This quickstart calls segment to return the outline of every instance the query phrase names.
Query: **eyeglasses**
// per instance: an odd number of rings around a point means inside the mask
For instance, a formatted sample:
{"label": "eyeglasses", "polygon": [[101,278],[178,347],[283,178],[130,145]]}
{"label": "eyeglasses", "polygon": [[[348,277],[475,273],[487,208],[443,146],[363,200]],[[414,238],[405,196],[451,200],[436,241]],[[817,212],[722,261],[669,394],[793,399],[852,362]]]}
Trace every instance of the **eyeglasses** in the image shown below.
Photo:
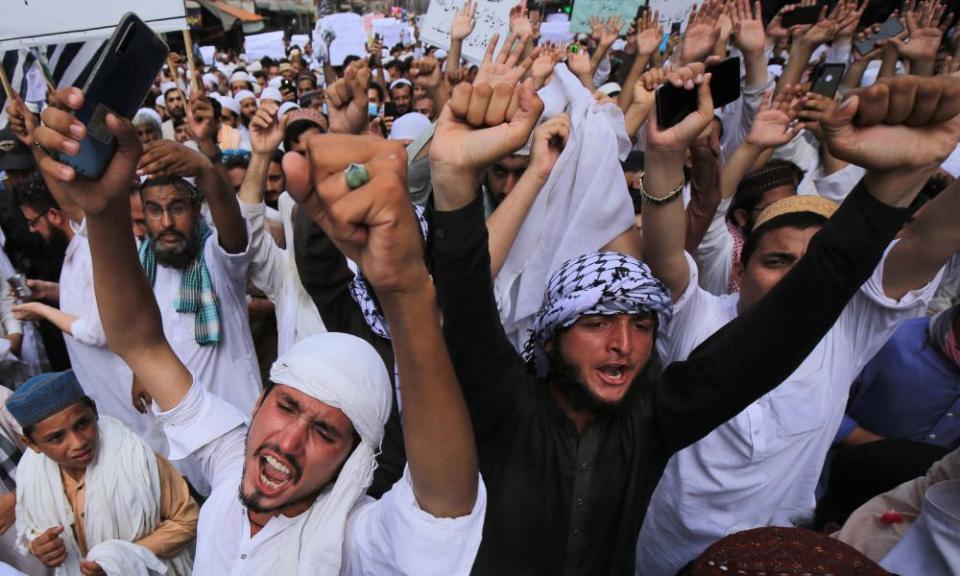
{"label": "eyeglasses", "polygon": [[51,210],[47,208],[40,213],[35,217],[31,219],[27,219],[27,221],[29,228],[36,228],[40,220]]}
{"label": "eyeglasses", "polygon": [[176,202],[165,208],[156,204],[147,204],[144,208],[146,217],[151,220],[157,221],[163,218],[164,213],[169,214],[172,219],[179,219],[189,212],[189,207],[184,203],[180,202]]}

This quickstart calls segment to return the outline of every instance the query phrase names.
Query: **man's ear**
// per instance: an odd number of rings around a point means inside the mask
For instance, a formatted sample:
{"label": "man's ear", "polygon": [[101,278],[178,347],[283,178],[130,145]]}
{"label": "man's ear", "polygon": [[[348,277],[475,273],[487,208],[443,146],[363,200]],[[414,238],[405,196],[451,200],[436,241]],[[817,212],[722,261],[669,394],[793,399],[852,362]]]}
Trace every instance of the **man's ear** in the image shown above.
{"label": "man's ear", "polygon": [[746,210],[742,209],[736,209],[733,213],[733,217],[738,227],[745,230],[747,223],[747,214]]}
{"label": "man's ear", "polygon": [[742,279],[744,270],[744,266],[740,259],[737,259],[733,264],[731,272],[733,280],[739,285],[742,283]]}
{"label": "man's ear", "polygon": [[22,434],[20,436],[21,442],[37,453],[41,453],[40,447],[27,436]]}
{"label": "man's ear", "polygon": [[57,227],[63,227],[65,220],[63,213],[59,209],[55,208],[50,208],[47,213],[50,223]]}

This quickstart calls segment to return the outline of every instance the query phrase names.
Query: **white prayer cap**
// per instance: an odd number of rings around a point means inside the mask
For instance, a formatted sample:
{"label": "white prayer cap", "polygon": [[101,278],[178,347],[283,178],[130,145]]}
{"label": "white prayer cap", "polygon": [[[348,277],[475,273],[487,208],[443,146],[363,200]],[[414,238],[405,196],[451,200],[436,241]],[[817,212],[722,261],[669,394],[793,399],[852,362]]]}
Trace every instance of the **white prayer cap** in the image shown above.
{"label": "white prayer cap", "polygon": [[255,82],[254,84],[253,82],[253,93],[259,97],[262,91],[262,88],[260,84]]}
{"label": "white prayer cap", "polygon": [[244,62],[248,62],[247,57],[245,53],[241,53],[238,57],[238,60]]}
{"label": "white prayer cap", "polygon": [[273,88],[279,88],[282,82],[283,78],[282,76],[275,76],[274,78],[270,79],[267,85],[268,87]]}
{"label": "white prayer cap", "polygon": [[162,124],[162,118],[158,112],[151,108],[140,108],[134,116],[132,123],[136,126],[146,123],[151,123],[155,124],[157,129],[159,130]]}
{"label": "white prayer cap", "polygon": [[278,119],[283,117],[287,113],[291,111],[300,109],[300,107],[297,103],[293,102],[284,102],[279,108],[277,114]]}
{"label": "white prayer cap", "polygon": [[228,109],[232,111],[235,115],[239,116],[241,114],[241,110],[239,102],[234,98],[229,96],[219,95],[218,99],[223,107]]}
{"label": "white prayer cap", "polygon": [[267,100],[273,100],[278,103],[282,102],[282,96],[280,92],[277,88],[271,87],[263,89],[260,97],[260,101]]}
{"label": "white prayer cap", "polygon": [[233,73],[230,77],[230,82],[239,81],[253,82],[254,81],[253,77],[243,70],[238,70]]}
{"label": "white prayer cap", "polygon": [[389,137],[390,140],[415,140],[422,134],[431,128],[432,123],[427,116],[417,112],[411,112],[401,116],[394,121]]}
{"label": "white prayer cap", "polygon": [[212,91],[216,90],[219,86],[219,81],[218,77],[214,74],[210,73],[205,73],[202,77],[203,83],[206,89]]}
{"label": "white prayer cap", "polygon": [[437,49],[434,54],[437,59],[440,60],[447,58],[448,54],[446,50],[441,49]]}
{"label": "white prayer cap", "polygon": [[262,70],[262,65],[259,60],[255,60],[249,63],[246,67],[248,72],[252,74],[253,73]]}
{"label": "white prayer cap", "polygon": [[161,94],[165,96],[168,91],[178,88],[177,84],[170,82],[163,82],[160,87]]}
{"label": "white prayer cap", "polygon": [[233,98],[239,103],[240,103],[247,99],[252,98],[257,99],[254,93],[248,90],[240,90],[235,94]]}
{"label": "white prayer cap", "polygon": [[327,332],[306,337],[277,359],[271,368],[270,379],[273,383],[289,386],[322,402],[342,410],[352,423],[363,442],[375,450],[379,448],[392,403],[392,388],[385,365],[376,350],[364,340],[345,333]]}
{"label": "white prayer cap", "polygon": [[155,99],[155,106],[161,106],[166,107],[164,95],[162,94]]}
{"label": "white prayer cap", "polygon": [[413,88],[413,83],[409,80],[404,78],[400,78],[390,83],[389,88],[392,91],[395,87],[403,85]]}
{"label": "white prayer cap", "polygon": [[621,51],[625,48],[627,44],[624,39],[619,38],[613,42],[611,46],[611,51]]}
{"label": "white prayer cap", "polygon": [[778,78],[782,75],[783,71],[783,66],[779,64],[769,64],[768,67],[768,72],[771,77]]}
{"label": "white prayer cap", "polygon": [[604,94],[610,96],[620,93],[622,90],[621,86],[615,82],[608,82],[597,89]]}
{"label": "white prayer cap", "polygon": [[960,177],[960,146],[959,144],[943,163],[940,167],[955,179]]}

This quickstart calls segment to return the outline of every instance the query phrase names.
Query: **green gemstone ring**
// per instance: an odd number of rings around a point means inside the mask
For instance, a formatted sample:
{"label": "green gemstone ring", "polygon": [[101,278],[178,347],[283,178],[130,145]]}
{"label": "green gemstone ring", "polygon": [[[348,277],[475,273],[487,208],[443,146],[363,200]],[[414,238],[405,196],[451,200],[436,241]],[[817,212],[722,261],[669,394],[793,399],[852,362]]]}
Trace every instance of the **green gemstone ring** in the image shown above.
{"label": "green gemstone ring", "polygon": [[366,184],[370,180],[369,172],[363,164],[351,163],[344,172],[347,185],[352,190],[356,189]]}

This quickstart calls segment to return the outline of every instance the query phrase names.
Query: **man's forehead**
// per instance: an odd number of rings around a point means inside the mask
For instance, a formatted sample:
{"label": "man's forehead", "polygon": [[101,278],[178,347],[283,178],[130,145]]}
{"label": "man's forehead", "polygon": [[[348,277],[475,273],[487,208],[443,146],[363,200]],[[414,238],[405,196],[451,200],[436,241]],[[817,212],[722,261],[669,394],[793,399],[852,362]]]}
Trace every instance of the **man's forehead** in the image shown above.
{"label": "man's forehead", "polygon": [[188,193],[179,189],[174,184],[164,184],[162,185],[151,186],[142,189],[143,201],[161,204],[167,202],[172,202],[178,200],[189,200]]}
{"label": "man's forehead", "polygon": [[522,169],[526,168],[529,163],[529,156],[513,154],[497,161],[494,165],[502,169],[513,170]]}
{"label": "man's forehead", "polygon": [[810,240],[823,226],[814,226],[807,228],[799,228],[791,226],[784,226],[764,233],[757,246],[757,253],[763,253],[778,252],[804,254]]}
{"label": "man's forehead", "polygon": [[85,416],[89,416],[92,411],[89,406],[80,401],[75,403],[47,417],[34,425],[34,437],[38,437],[60,431],[69,428],[77,420]]}
{"label": "man's forehead", "polygon": [[280,384],[274,384],[275,392],[277,398],[295,402],[299,406],[300,411],[314,418],[325,418],[331,415],[341,417],[348,423],[350,422],[348,417],[344,414],[342,410],[324,402],[291,386]]}

